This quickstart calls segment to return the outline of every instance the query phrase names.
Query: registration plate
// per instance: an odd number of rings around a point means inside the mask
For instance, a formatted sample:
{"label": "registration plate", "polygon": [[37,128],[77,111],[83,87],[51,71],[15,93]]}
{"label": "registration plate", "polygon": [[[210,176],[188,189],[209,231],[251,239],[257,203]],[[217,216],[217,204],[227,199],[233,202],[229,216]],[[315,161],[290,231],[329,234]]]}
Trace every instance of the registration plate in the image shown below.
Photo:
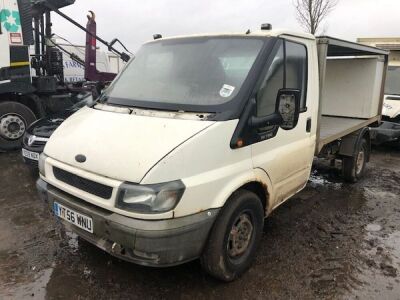
{"label": "registration plate", "polygon": [[54,214],[60,218],[65,220],[70,223],[82,229],[91,233],[93,233],[93,222],[92,218],[91,218],[73,210],[62,205],[56,202],[54,202],[53,207]]}
{"label": "registration plate", "polygon": [[27,158],[33,160],[38,161],[39,159],[40,154],[35,152],[29,151],[23,148],[22,151],[22,155]]}

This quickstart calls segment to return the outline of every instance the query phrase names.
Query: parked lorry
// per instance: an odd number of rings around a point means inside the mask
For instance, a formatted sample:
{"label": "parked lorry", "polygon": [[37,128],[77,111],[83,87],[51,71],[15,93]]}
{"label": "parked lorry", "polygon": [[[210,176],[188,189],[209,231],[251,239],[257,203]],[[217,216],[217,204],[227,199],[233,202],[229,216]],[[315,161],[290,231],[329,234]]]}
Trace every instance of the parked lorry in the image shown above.
{"label": "parked lorry", "polygon": [[[104,72],[117,74],[123,69],[124,63],[117,55],[111,52],[102,50],[98,48],[96,51],[96,67],[100,72]],[[85,76],[85,66],[79,63],[75,60],[70,57],[71,56],[63,52],[64,79],[64,82],[69,83],[77,83],[86,81]],[[85,54],[86,46],[82,45],[78,45],[68,44],[57,39],[56,38],[56,43],[65,49],[70,53],[79,58],[84,62],[85,60]]]}
{"label": "parked lorry", "polygon": [[[109,43],[96,36],[96,25],[93,12],[88,18],[87,29],[60,11],[60,8],[73,4],[76,0],[0,0],[0,151],[20,148],[22,138],[27,127],[37,119],[65,109],[73,105],[79,99],[75,97],[84,91],[92,90],[96,93],[116,76],[117,73],[101,72],[96,69],[96,40],[100,41],[123,60],[128,61],[130,56],[124,52],[117,51],[113,45],[119,41],[115,39]],[[71,53],[64,47],[55,43],[52,29],[51,12],[56,13],[87,33],[86,42],[85,60],[80,59],[78,55]],[[63,56],[69,55],[70,59],[84,67],[85,83],[75,84],[65,81]]]}
{"label": "parked lorry", "polygon": [[109,253],[124,260],[147,266],[171,266],[199,258],[205,271],[222,281],[232,281],[246,271],[253,261],[262,236],[264,220],[276,208],[305,187],[309,178],[314,156],[342,160],[344,179],[354,182],[363,176],[370,152],[369,126],[380,121],[383,96],[383,84],[388,55],[386,51],[328,37],[316,38],[312,35],[284,30],[273,30],[267,25],[260,31],[235,34],[202,35],[157,39],[144,45],[107,90],[92,107],[85,107],[63,122],[50,138],[39,160],[40,177],[37,183],[39,194],[54,214],[70,230]]}

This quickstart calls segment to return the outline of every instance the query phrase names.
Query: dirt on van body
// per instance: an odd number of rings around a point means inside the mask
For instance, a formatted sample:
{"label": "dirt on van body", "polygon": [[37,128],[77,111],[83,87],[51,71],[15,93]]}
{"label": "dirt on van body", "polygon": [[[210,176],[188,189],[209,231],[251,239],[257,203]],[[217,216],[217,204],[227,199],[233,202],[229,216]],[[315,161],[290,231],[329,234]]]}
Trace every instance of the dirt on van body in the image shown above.
{"label": "dirt on van body", "polygon": [[37,196],[35,186],[36,176],[21,161],[19,153],[0,153],[0,299],[60,299],[163,298],[208,299],[236,298],[251,299],[369,299],[400,299],[400,149],[387,147],[374,149],[365,179],[353,185],[342,183],[339,172],[318,161],[306,189],[281,206],[266,220],[263,238],[253,267],[241,278],[230,284],[221,283],[207,276],[201,269],[198,261],[172,268],[160,269],[142,267],[118,260],[61,228]]}

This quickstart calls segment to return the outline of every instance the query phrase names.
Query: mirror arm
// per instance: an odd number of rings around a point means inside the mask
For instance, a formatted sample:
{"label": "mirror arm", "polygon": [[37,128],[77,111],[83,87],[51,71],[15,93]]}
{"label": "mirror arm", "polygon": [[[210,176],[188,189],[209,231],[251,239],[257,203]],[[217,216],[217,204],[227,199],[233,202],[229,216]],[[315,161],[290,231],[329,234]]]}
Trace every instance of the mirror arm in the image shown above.
{"label": "mirror arm", "polygon": [[257,128],[269,126],[274,125],[280,125],[283,121],[283,120],[280,114],[276,113],[273,113],[273,114],[263,117],[258,117],[252,116],[249,120],[249,126],[253,128]]}

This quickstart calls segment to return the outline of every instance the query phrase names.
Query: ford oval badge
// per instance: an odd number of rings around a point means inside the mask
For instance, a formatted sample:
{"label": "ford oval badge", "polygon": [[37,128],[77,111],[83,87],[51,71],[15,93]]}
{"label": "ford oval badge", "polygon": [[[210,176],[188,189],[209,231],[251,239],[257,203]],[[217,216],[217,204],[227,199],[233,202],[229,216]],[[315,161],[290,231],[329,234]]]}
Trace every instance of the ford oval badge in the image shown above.
{"label": "ford oval badge", "polygon": [[75,156],[75,160],[80,163],[84,163],[86,160],[86,156],[82,155],[83,154],[79,154]]}

